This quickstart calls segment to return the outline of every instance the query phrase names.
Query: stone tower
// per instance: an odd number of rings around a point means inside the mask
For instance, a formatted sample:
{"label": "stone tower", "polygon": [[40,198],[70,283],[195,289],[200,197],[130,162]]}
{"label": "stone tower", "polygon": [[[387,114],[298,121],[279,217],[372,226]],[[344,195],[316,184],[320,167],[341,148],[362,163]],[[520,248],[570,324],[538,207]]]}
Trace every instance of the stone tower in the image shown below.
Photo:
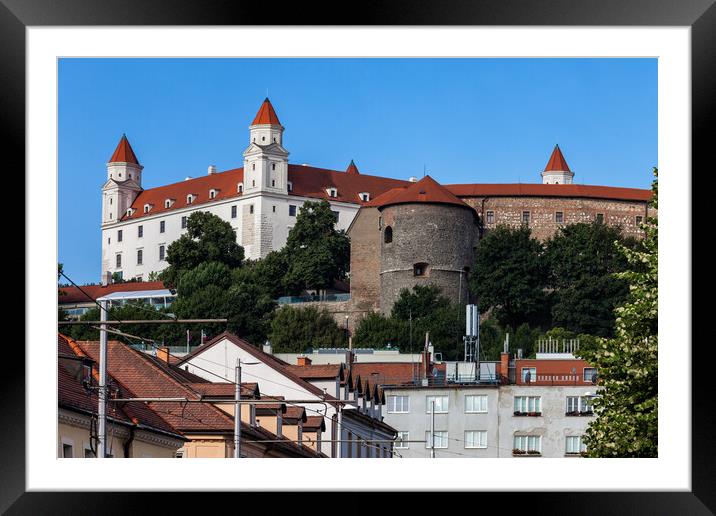
{"label": "stone tower", "polygon": [[286,195],[288,191],[288,152],[282,145],[282,139],[284,130],[270,101],[266,97],[250,127],[250,142],[248,147],[244,152],[244,178],[243,191],[246,195],[257,192],[272,192]]}
{"label": "stone tower", "polygon": [[142,191],[141,182],[141,176],[143,168],[140,164],[127,138],[123,135],[107,165],[107,180],[102,188],[102,225],[117,223],[125,214],[137,196]]}
{"label": "stone tower", "polygon": [[565,159],[558,145],[556,145],[545,168],[545,170],[541,173],[543,182],[543,184],[572,184],[574,175],[567,164]]}
{"label": "stone tower", "polygon": [[456,303],[466,303],[468,299],[467,277],[474,258],[474,247],[478,235],[477,216],[475,211],[428,176],[404,189],[391,190],[376,200],[380,214],[380,311],[388,315],[403,288],[411,289],[415,286],[433,284],[439,286],[444,296]]}

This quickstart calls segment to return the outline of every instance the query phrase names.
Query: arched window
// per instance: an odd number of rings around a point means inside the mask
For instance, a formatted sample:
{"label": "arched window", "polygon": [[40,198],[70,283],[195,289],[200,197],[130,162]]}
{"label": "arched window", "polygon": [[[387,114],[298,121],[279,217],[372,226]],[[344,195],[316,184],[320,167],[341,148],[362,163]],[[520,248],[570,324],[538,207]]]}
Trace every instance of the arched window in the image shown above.
{"label": "arched window", "polygon": [[384,231],[384,242],[387,243],[391,243],[393,238],[393,233],[392,228],[391,226],[387,226]]}

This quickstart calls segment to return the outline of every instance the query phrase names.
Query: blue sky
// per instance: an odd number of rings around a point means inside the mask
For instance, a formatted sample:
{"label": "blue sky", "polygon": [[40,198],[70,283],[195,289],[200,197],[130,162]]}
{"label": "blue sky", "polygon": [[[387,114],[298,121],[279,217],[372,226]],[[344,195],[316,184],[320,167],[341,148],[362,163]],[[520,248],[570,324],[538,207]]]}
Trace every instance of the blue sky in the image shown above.
{"label": "blue sky", "polygon": [[60,59],[59,67],[59,260],[74,282],[98,282],[101,257],[101,187],[107,177],[105,165],[122,134],[126,133],[144,169],[142,186],[149,188],[205,174],[208,165],[215,164],[219,171],[242,165],[242,153],[248,143],[248,127],[267,92],[285,129],[284,143],[291,162],[341,170],[354,158],[361,172],[404,179],[427,172],[441,183],[537,183],[555,143],[559,143],[577,183],[650,188],[652,167],[657,166],[657,59],[539,59]]}

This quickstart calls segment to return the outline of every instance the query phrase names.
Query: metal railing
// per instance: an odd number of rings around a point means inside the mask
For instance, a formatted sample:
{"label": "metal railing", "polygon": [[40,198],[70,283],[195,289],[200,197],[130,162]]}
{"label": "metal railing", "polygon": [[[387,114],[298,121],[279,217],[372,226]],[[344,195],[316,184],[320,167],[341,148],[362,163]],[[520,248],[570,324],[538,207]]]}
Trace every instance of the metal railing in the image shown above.
{"label": "metal railing", "polygon": [[293,304],[311,302],[334,302],[349,301],[351,297],[349,293],[340,293],[336,294],[313,295],[299,296],[282,296],[277,299],[277,304]]}

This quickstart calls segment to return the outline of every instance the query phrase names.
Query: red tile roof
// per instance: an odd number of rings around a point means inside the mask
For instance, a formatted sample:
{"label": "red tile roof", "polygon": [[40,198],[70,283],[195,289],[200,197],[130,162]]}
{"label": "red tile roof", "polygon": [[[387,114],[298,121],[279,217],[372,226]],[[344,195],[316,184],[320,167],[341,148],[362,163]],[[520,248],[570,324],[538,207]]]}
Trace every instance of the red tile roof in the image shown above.
{"label": "red tile roof", "polygon": [[267,97],[262,104],[256,116],[251,125],[281,125],[279,120],[273,107],[271,103]]}
{"label": "red tile roof", "polygon": [[564,185],[544,184],[452,184],[445,187],[459,198],[480,197],[553,197],[588,198],[619,200],[627,200],[648,202],[652,196],[651,190],[630,188],[569,184]]}
{"label": "red tile roof", "polygon": [[[188,386],[203,396],[208,397],[229,397],[233,399],[235,396],[235,383],[221,382],[216,383],[208,382],[201,382],[199,383],[188,383]],[[241,396],[244,397],[259,398],[260,394],[259,392],[258,383],[241,383]]]}
{"label": "red tile roof", "polygon": [[138,160],[134,152],[125,135],[123,135],[120,140],[114,152],[109,161],[110,163],[119,162],[124,162],[136,164],[139,164]]}
{"label": "red tile roof", "polygon": [[424,204],[446,204],[459,206],[474,211],[472,208],[459,199],[447,189],[438,183],[428,175],[419,181],[397,192],[388,192],[388,195],[375,200],[372,204],[383,208],[390,205],[401,204],[411,204],[415,203]]}
{"label": "red tile roof", "polygon": [[303,431],[310,430],[316,430],[325,431],[326,427],[324,417],[322,416],[308,416],[305,423],[303,425]]}
{"label": "red tile roof", "polygon": [[356,175],[360,174],[360,173],[357,167],[354,162],[352,159],[346,171],[347,174],[351,174]]}
{"label": "red tile roof", "polygon": [[304,407],[294,406],[287,406],[286,411],[282,416],[285,421],[296,421],[300,420],[305,423],[307,419],[306,412]]}
{"label": "red tile roof", "polygon": [[291,365],[285,366],[285,369],[295,374],[301,378],[306,380],[317,379],[334,379],[340,376],[342,369],[342,364],[313,364],[305,366]]}
{"label": "red tile roof", "polygon": [[[128,292],[150,290],[162,290],[167,288],[162,282],[158,281],[152,282],[131,282],[111,284],[105,286],[99,285],[89,285],[77,287],[60,287],[59,290],[58,300],[59,304],[80,303],[89,303],[101,297],[117,292]],[[86,292],[91,298],[90,300],[82,291]]]}
{"label": "red tile roof", "polygon": [[545,171],[571,171],[568,166],[564,157],[558,145],[556,145],[545,168]]}
{"label": "red tile roof", "polygon": [[[421,378],[421,363],[389,362],[364,362],[351,364],[351,372],[354,377],[360,377],[362,382],[369,381],[371,385],[392,385],[411,384]],[[444,373],[446,368],[445,364],[433,364],[439,371]]]}

